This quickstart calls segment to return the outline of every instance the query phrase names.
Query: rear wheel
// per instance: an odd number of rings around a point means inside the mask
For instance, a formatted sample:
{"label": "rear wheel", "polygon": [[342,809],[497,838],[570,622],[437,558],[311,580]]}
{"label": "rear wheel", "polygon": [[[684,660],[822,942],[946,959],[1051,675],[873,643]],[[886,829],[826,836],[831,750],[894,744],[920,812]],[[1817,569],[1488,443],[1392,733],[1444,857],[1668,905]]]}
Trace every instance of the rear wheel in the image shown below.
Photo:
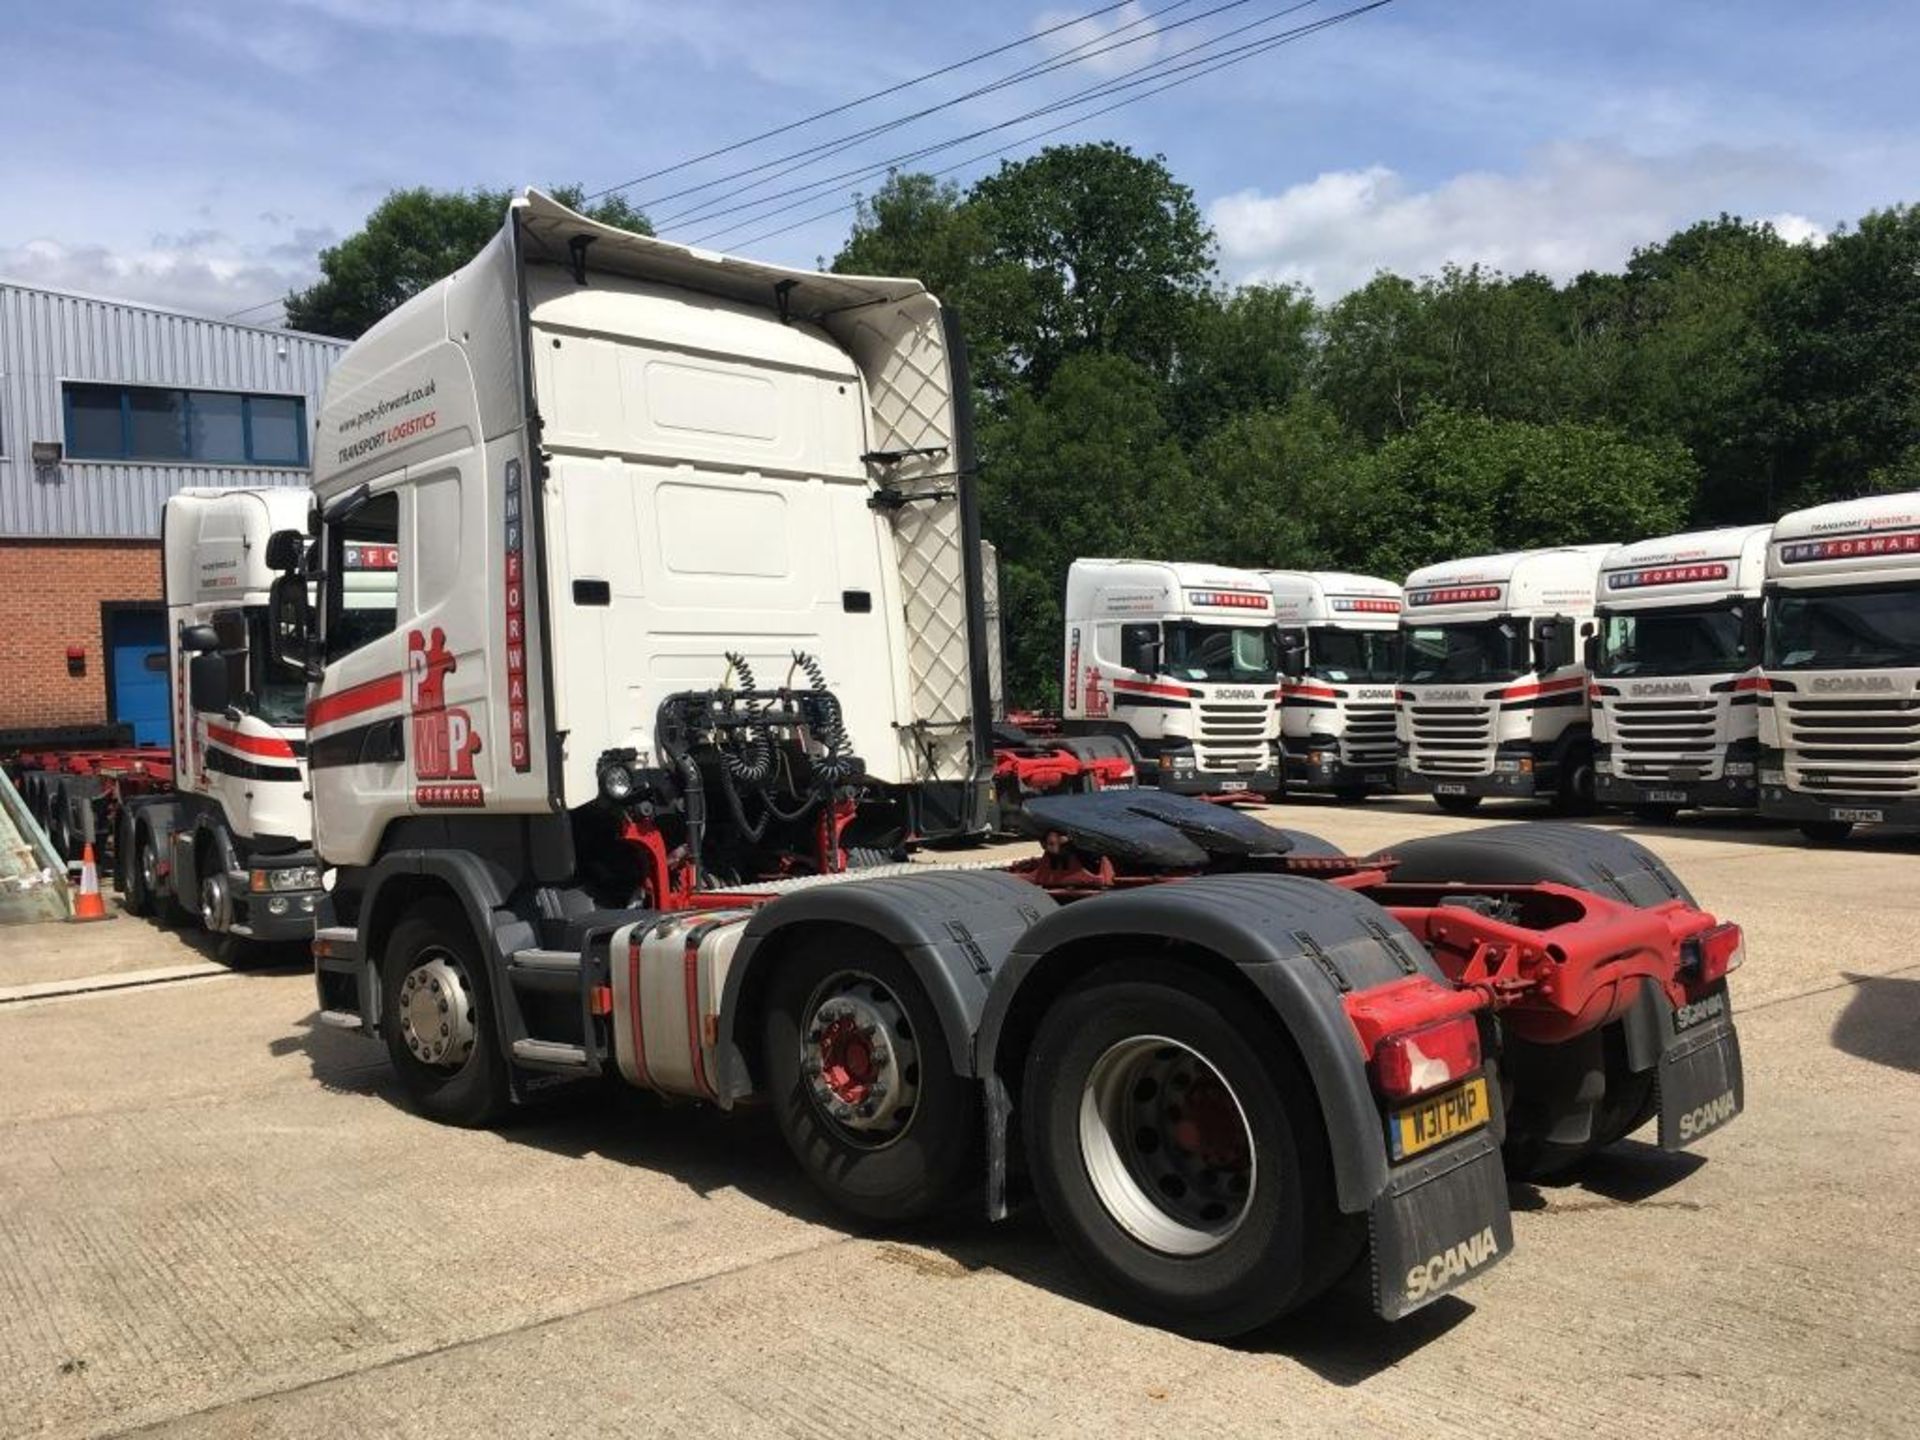
{"label": "rear wheel", "polygon": [[1057,1001],[1044,1017],[1029,1054],[1022,1087],[1023,1126],[1036,1195],[1052,1227],[1071,1251],[1128,1310],[1157,1325],[1204,1337],[1227,1337],[1253,1330],[1315,1297],[1353,1262],[1362,1237],[1335,1206],[1324,1129],[1305,1073],[1236,993],[1210,977],[1188,973],[1169,985],[1164,967],[1122,962],[1101,970]]}
{"label": "rear wheel", "polygon": [[382,967],[382,1028],[392,1061],[416,1109],[434,1120],[465,1127],[484,1127],[503,1114],[509,1100],[506,1063],[500,1051],[485,966],[463,911],[450,899],[432,899],[414,906],[392,930],[385,948]]}
{"label": "rear wheel", "polygon": [[1806,840],[1817,845],[1832,845],[1842,843],[1848,839],[1854,827],[1852,822],[1831,820],[1803,821],[1798,828]]}
{"label": "rear wheel", "polygon": [[63,781],[56,779],[48,788],[46,799],[47,811],[45,826],[49,840],[60,859],[66,861],[75,858],[72,847],[71,806],[67,788]]}
{"label": "rear wheel", "polygon": [[1682,808],[1678,804],[1666,803],[1647,803],[1634,805],[1632,812],[1636,819],[1646,824],[1670,824]]}
{"label": "rear wheel", "polygon": [[[122,830],[123,842],[127,845],[126,876],[124,903],[130,913],[141,916],[153,914],[155,907],[155,897],[159,889],[155,851],[150,833],[144,825],[137,824]],[[131,833],[130,842],[126,838],[129,829]]]}
{"label": "rear wheel", "polygon": [[977,1129],[972,1087],[955,1072],[937,1013],[904,957],[870,934],[841,931],[808,941],[780,964],[766,1008],[762,1056],[778,1122],[789,1147],[810,1179],[840,1208],[871,1221],[903,1221],[935,1212],[954,1197],[972,1167]]}
{"label": "rear wheel", "polygon": [[1484,797],[1477,795],[1449,794],[1435,793],[1432,797],[1436,805],[1446,813],[1458,815],[1468,814],[1480,807]]}

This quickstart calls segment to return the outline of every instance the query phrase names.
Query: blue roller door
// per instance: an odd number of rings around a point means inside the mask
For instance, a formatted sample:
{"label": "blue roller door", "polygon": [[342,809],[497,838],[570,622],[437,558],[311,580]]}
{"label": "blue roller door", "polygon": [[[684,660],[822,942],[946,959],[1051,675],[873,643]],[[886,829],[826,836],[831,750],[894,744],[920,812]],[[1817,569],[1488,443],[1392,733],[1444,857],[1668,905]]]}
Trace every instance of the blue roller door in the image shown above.
{"label": "blue roller door", "polygon": [[171,740],[165,612],[160,610],[120,610],[108,612],[109,689],[113,722],[132,726],[136,743],[168,746]]}

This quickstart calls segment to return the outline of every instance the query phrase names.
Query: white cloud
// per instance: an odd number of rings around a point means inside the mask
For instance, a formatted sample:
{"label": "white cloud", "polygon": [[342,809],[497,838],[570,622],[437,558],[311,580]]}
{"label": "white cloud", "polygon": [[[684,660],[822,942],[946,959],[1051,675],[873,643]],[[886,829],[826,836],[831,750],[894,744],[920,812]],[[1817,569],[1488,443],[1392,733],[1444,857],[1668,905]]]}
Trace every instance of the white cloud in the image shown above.
{"label": "white cloud", "polygon": [[117,250],[99,244],[70,244],[43,238],[0,248],[0,276],[30,286],[76,291],[218,317],[250,309],[241,319],[256,324],[278,323],[278,307],[252,308],[282,298],[289,289],[310,283],[316,271],[311,258],[292,263],[275,263],[225,247],[217,235],[205,239],[189,236],[155,236],[153,246],[136,250]]}
{"label": "white cloud", "polygon": [[1033,21],[1033,32],[1053,31],[1040,38],[1040,44],[1053,56],[1079,56],[1075,66],[1097,75],[1110,75],[1137,67],[1151,59],[1160,49],[1159,29],[1139,0],[1132,0],[1108,14],[1065,24],[1076,14],[1075,10],[1045,10]]}
{"label": "white cloud", "polygon": [[1214,201],[1208,212],[1220,239],[1223,267],[1231,280],[1300,282],[1328,300],[1356,288],[1382,268],[1409,275],[1434,274],[1446,263],[1480,264],[1511,273],[1535,270],[1563,281],[1585,270],[1618,268],[1638,245],[1656,242],[1695,220],[1726,212],[1761,213],[1791,242],[1816,241],[1827,233],[1821,223],[1795,212],[1764,213],[1766,199],[1806,188],[1813,168],[1785,152],[1706,146],[1673,155],[1645,156],[1586,142],[1548,146],[1520,173],[1468,172],[1421,191],[1386,166],[1326,173],[1273,194],[1248,189]]}

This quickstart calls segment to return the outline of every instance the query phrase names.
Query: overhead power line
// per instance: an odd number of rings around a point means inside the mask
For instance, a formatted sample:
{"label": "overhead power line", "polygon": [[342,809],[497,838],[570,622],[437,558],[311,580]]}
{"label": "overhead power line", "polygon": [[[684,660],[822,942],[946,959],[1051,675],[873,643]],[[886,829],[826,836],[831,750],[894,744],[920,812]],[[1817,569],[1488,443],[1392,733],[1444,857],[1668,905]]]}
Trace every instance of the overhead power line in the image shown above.
{"label": "overhead power line", "polygon": [[691,167],[859,107],[1029,44],[1037,40],[1126,7],[1132,0],[1118,1],[1070,18],[1048,27],[821,111],[590,194],[585,199],[591,201]]}
{"label": "overhead power line", "polygon": [[[1217,48],[1229,39],[1265,27],[1320,2],[1316,0],[1296,0],[1276,11],[1141,65],[1006,120],[876,162],[866,162],[854,168],[730,206],[713,201],[655,223],[662,230],[757,208],[791,196],[801,196],[797,201],[708,234],[720,234],[798,207],[841,183],[861,179],[1023,123],[1120,92],[1234,52]],[[1207,51],[1215,52],[1182,66],[1172,63]],[[1233,4],[1218,7],[1208,15],[1246,1],[1234,0]]]}
{"label": "overhead power line", "polygon": [[222,320],[232,320],[273,307],[284,305],[284,297],[274,297],[274,298],[249,307],[234,311],[222,316]]}
{"label": "overhead power line", "polygon": [[[1176,77],[1145,91],[978,154],[932,173],[938,177],[1019,148],[1035,139],[1067,129],[1224,69],[1392,4],[1395,0],[1373,0],[1367,3],[1264,40],[1224,58],[1216,57],[1202,69]],[[762,231],[730,244],[740,250],[857,208],[859,199],[845,201],[774,229]],[[709,234],[689,243],[699,244],[713,237]],[[745,228],[741,223],[714,234]]]}
{"label": "overhead power line", "polygon": [[[784,155],[695,184],[646,198],[637,203],[643,210],[783,167],[798,169],[870,139],[1017,84],[1022,84],[1202,21],[1248,4],[1253,0],[1224,0],[1208,9],[1148,33],[1117,41],[1113,37],[1182,7],[1191,0],[1179,0],[1103,36],[1075,45],[1060,55],[1029,65],[1018,71],[916,111],[789,152]],[[685,212],[658,223],[669,224],[686,220]],[[1301,0],[1297,10],[1320,0]]]}

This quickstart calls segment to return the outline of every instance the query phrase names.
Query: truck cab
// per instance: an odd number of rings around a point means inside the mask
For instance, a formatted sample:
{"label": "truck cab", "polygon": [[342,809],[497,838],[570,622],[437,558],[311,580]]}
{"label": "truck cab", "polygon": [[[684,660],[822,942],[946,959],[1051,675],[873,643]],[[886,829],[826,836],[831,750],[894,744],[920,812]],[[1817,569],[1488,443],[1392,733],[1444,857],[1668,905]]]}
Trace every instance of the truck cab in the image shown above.
{"label": "truck cab", "polygon": [[304,527],[311,499],[303,488],[189,489],[170,498],[163,509],[162,546],[173,720],[172,790],[129,799],[119,819],[118,858],[129,903],[137,910],[164,907],[196,916],[209,931],[265,941],[297,939],[311,933],[320,892],[308,792],[304,675],[272,660],[267,618],[270,589],[276,577],[267,560],[268,540],[278,531]]}
{"label": "truck cab", "polygon": [[1394,692],[1399,670],[1402,588],[1392,581],[1341,572],[1272,570],[1262,572],[1272,591],[1280,638],[1282,748],[1287,789],[1354,799],[1393,789],[1395,776]]}
{"label": "truck cab", "polygon": [[1279,756],[1278,643],[1270,585],[1258,572],[1191,563],[1122,559],[1078,559],[1070,566],[1067,584],[1062,729],[1065,734],[1119,736],[1138,753],[1140,782],[1183,794],[1278,794],[1283,785]]}
{"label": "truck cab", "polygon": [[1591,633],[1597,571],[1611,544],[1541,549],[1451,561],[1416,569],[1405,581],[1401,678],[1397,691],[1398,786],[1403,791],[1432,794],[1441,809],[1471,811],[1487,797],[1550,798],[1559,810],[1573,812],[1590,805],[1593,792],[1592,735],[1582,641]]}
{"label": "truck cab", "polygon": [[1595,795],[1600,803],[1631,807],[1642,819],[1665,820],[1684,807],[1752,808],[1757,802],[1757,699],[1761,633],[1761,598],[1769,525],[1725,528],[1646,540],[1614,549],[1602,562],[1596,595],[1597,621],[1590,692],[1595,740]]}
{"label": "truck cab", "polygon": [[1920,824],[1920,493],[1902,493],[1825,505],[1789,514],[1774,525],[1766,557],[1766,633],[1760,689],[1760,813],[1795,822],[1815,842],[1839,841],[1858,823]]}

